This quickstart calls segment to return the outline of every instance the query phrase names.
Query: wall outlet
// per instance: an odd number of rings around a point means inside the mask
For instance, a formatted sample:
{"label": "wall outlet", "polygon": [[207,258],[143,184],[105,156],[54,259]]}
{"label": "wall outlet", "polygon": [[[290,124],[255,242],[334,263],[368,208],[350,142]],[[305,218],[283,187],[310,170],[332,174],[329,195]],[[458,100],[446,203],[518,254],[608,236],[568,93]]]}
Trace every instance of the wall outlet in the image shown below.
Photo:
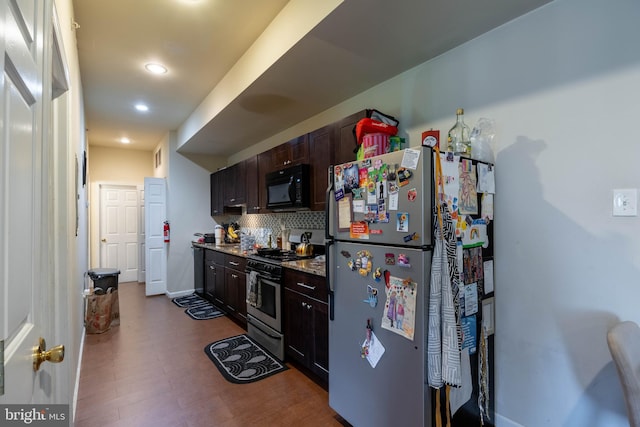
{"label": "wall outlet", "polygon": [[613,189],[613,216],[637,216],[637,189]]}

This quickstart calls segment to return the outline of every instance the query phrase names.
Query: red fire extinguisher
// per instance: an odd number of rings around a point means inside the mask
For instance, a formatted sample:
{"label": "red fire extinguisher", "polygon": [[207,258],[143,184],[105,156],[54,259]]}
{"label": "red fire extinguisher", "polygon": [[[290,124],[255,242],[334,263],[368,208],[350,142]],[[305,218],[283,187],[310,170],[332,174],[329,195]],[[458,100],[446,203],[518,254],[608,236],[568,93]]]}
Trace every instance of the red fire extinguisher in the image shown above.
{"label": "red fire extinguisher", "polygon": [[164,225],[163,229],[164,233],[164,241],[165,243],[169,243],[170,241],[170,226],[168,221],[164,221]]}

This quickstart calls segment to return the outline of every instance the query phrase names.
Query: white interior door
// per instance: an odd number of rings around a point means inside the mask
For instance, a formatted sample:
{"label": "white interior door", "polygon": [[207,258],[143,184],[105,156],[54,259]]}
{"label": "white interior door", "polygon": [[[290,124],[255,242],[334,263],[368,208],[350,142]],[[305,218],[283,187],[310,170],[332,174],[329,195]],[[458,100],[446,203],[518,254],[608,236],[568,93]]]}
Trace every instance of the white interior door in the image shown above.
{"label": "white interior door", "polygon": [[4,375],[0,384],[0,404],[13,403],[46,403],[51,397],[51,372],[33,372],[33,349],[42,335],[48,333],[54,307],[45,303],[49,297],[51,267],[47,255],[47,232],[49,223],[46,186],[48,169],[45,141],[43,92],[49,95],[43,87],[44,58],[43,53],[46,16],[45,2],[37,0],[15,2],[0,1],[0,94],[0,341],[0,346],[4,345]]}
{"label": "white interior door", "polygon": [[145,187],[144,189],[145,197],[145,264],[146,276],[145,281],[146,291],[146,295],[154,295],[166,293],[166,281],[167,249],[164,241],[163,228],[166,218],[166,182],[164,178],[145,178]]}
{"label": "white interior door", "polygon": [[104,185],[100,186],[100,264],[102,268],[116,268],[120,271],[119,282],[138,281],[138,276],[138,191],[136,186],[114,185]]}
{"label": "white interior door", "polygon": [[146,269],[145,264],[146,264],[145,249],[145,211],[144,206],[145,202],[144,193],[144,186],[138,186],[139,202],[139,234],[138,238],[139,246],[138,254],[139,252],[138,273],[138,282],[145,282]]}

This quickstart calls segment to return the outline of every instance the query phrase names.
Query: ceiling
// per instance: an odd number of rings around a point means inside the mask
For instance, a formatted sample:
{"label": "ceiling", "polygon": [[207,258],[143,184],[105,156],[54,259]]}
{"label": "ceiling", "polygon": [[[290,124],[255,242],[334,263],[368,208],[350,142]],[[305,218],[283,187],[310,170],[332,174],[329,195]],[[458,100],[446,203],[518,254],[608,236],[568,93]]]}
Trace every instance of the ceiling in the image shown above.
{"label": "ceiling", "polygon": [[[73,0],[75,20],[79,26],[76,32],[87,122],[89,145],[152,150],[169,130],[178,130],[231,69],[289,2],[284,0]],[[199,118],[198,132],[178,133],[180,152],[211,154],[226,157],[282,131],[378,84],[546,3],[551,0],[398,0],[344,0],[339,6],[213,115]],[[143,68],[147,62],[161,62],[170,72],[159,76],[151,75]],[[146,103],[150,110],[141,114],[133,106],[140,101]],[[132,141],[126,146],[117,141],[124,135]],[[286,24],[295,28],[298,21]]]}

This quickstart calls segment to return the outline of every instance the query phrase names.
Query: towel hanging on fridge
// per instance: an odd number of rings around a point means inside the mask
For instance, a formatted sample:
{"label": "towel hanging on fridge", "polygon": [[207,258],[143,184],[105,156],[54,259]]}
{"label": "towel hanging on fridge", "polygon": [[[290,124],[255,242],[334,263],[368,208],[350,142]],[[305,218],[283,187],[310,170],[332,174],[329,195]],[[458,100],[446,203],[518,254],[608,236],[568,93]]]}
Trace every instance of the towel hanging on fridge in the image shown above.
{"label": "towel hanging on fridge", "polygon": [[459,277],[456,252],[456,241],[454,224],[447,206],[443,201],[443,179],[439,153],[436,149],[436,212],[434,216],[435,243],[431,270],[427,356],[428,384],[432,387],[438,389],[445,384],[453,386],[460,386],[462,382],[460,349],[462,340],[458,299],[459,285]]}

